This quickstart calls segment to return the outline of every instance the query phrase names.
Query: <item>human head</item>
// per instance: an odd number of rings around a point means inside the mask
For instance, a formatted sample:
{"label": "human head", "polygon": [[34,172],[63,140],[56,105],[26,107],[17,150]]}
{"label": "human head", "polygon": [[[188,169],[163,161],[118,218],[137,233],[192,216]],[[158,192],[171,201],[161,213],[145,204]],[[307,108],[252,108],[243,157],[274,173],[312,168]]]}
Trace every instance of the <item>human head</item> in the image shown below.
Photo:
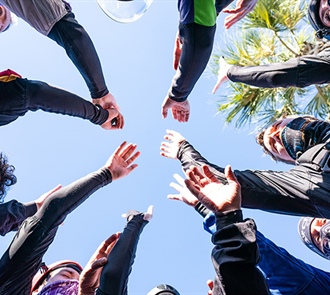
{"label": "human head", "polygon": [[330,220],[323,218],[302,217],[298,223],[298,232],[301,239],[304,244],[310,249],[319,255],[326,259],[330,260]]}
{"label": "human head", "polygon": [[167,284],[161,284],[159,285],[151,290],[152,291],[149,291],[147,295],[180,295],[180,293],[173,287]]}
{"label": "human head", "polygon": [[309,4],[308,11],[308,17],[311,24],[316,32],[316,36],[321,39],[324,38],[330,40],[330,9],[329,0],[311,0]]}
{"label": "human head", "polygon": [[0,203],[2,203],[7,191],[8,187],[16,183],[17,182],[17,178],[16,177],[13,173],[14,173],[15,167],[12,165],[8,164],[8,161],[6,156],[2,153],[0,153]]}
{"label": "human head", "polygon": [[17,23],[17,19],[16,15],[9,11],[5,6],[1,5],[0,6],[0,33],[1,33],[7,30],[10,26],[15,24]]}
{"label": "human head", "polygon": [[320,121],[311,116],[288,116],[288,117],[279,119],[258,134],[256,139],[257,143],[263,147],[265,153],[271,156],[273,160],[283,162],[289,164],[295,164],[295,162],[300,156],[304,152],[309,148],[308,132],[305,132],[305,129],[308,124],[313,121]]}
{"label": "human head", "polygon": [[72,280],[79,280],[79,276],[83,268],[77,262],[69,260],[62,260],[54,263],[48,266],[43,263],[38,273],[34,277],[32,283],[31,294],[37,294],[33,292],[39,291],[46,286],[57,281]]}

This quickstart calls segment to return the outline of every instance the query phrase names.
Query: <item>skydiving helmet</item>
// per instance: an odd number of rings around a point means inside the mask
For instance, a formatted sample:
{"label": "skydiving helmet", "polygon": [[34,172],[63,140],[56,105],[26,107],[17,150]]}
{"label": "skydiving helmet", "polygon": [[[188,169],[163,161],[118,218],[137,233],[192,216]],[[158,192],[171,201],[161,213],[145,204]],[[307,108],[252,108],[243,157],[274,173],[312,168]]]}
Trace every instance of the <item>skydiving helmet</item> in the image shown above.
{"label": "skydiving helmet", "polygon": [[310,249],[319,255],[328,260],[330,260],[330,220],[326,220],[328,221],[321,227],[320,232],[320,248],[315,245],[311,236],[311,225],[313,221],[315,218],[308,217],[305,217],[301,218],[298,224],[298,232],[301,239],[304,244]]}
{"label": "skydiving helmet", "polygon": [[[319,16],[320,0],[311,0],[309,4],[308,11],[308,16],[310,23],[316,32],[316,36],[320,39],[325,38],[329,40],[330,40],[330,28],[325,26],[324,25],[321,21],[320,17]],[[330,7],[330,0],[328,0],[328,4]]]}
{"label": "skydiving helmet", "polygon": [[38,289],[40,285],[51,272],[55,270],[60,268],[69,267],[75,270],[80,274],[83,270],[82,266],[78,263],[74,261],[68,260],[61,260],[47,266],[43,263],[42,264],[40,269],[38,272],[34,277],[32,283],[31,293],[37,289]]}
{"label": "skydiving helmet", "polygon": [[173,287],[167,284],[161,284],[159,285],[151,290],[152,291],[149,291],[147,295],[180,295],[180,293]]}
{"label": "skydiving helmet", "polygon": [[96,0],[102,10],[108,17],[117,22],[122,23],[129,23],[133,22],[137,20],[144,15],[144,14],[148,9],[153,1],[154,0]]}

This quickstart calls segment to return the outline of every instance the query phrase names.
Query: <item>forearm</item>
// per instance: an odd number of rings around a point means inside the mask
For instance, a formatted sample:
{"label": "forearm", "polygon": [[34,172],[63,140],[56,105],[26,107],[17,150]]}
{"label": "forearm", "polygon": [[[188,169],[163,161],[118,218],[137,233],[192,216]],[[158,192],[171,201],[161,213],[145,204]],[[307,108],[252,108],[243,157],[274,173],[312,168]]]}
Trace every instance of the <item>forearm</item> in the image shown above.
{"label": "forearm", "polygon": [[72,93],[56,87],[51,86],[46,83],[38,81],[26,80],[26,85],[28,100],[28,109],[32,111],[41,110],[52,113],[56,113],[66,115],[77,117],[88,120],[94,124],[101,125],[108,119],[108,112],[100,106],[92,104],[92,103]]}
{"label": "forearm", "polygon": [[236,210],[226,214],[216,213],[217,232],[212,237],[212,241],[215,246],[212,252],[212,257],[217,275],[227,295],[236,294],[248,294],[261,295],[270,294],[265,280],[262,274],[256,267],[259,259],[259,254],[256,239],[256,227],[255,222],[251,219],[247,219],[243,220],[242,210]]}
{"label": "forearm", "polygon": [[192,165],[200,168],[204,165],[205,165],[209,166],[211,170],[221,182],[226,182],[226,179],[224,175],[224,168],[218,166],[207,161],[188,141],[183,141],[185,142],[182,142],[178,150],[177,157],[180,162],[181,162],[182,168],[186,172]]}
{"label": "forearm", "polygon": [[215,25],[210,27],[193,23],[189,24],[183,25],[179,28],[180,39],[182,43],[182,49],[178,68],[174,77],[173,78],[171,86],[168,93],[168,97],[179,102],[185,101],[189,95],[205,69],[209,60],[212,51],[215,31],[216,27]]}
{"label": "forearm", "polygon": [[[242,188],[242,208],[258,209],[270,212],[292,215],[321,217],[330,218],[329,201],[324,196],[328,194],[328,189],[322,186],[317,185],[315,191],[318,199],[322,201],[322,205],[316,207],[314,203],[309,196],[310,186],[311,182],[309,168],[298,167],[286,172],[279,171],[235,170],[234,172]],[[224,175],[224,168],[218,166],[209,162],[199,154],[189,142],[185,141],[179,147],[177,157],[181,163],[184,171],[188,170],[192,165],[200,168],[206,164],[219,181],[225,184],[227,181]],[[320,183],[321,176],[312,174],[316,178],[311,181],[315,184]],[[322,206],[323,211],[317,210]]]}
{"label": "forearm", "polygon": [[309,55],[291,59],[286,62],[247,67],[234,66],[229,69],[227,75],[232,82],[239,82],[253,86],[266,88],[289,87],[305,87],[314,84],[318,84],[329,83],[330,79],[330,57],[323,55],[322,57]]}
{"label": "forearm", "polygon": [[17,229],[22,222],[24,220],[28,217],[34,215],[37,210],[36,204],[34,202],[23,204],[15,200],[13,200],[5,203],[0,204],[0,234],[3,236],[9,232]]}
{"label": "forearm", "polygon": [[50,230],[63,222],[67,215],[75,209],[91,195],[100,188],[112,182],[112,177],[109,169],[104,167],[95,172],[89,174],[55,192],[49,197],[45,201],[36,214],[37,218],[42,222],[44,228]]}
{"label": "forearm", "polygon": [[107,264],[103,268],[100,279],[100,284],[98,290],[96,291],[96,295],[111,294],[127,294],[127,285],[128,279],[136,254],[139,238],[142,231],[148,221],[144,220],[141,214],[133,217],[127,224],[123,232],[120,236],[119,239],[109,255]]}
{"label": "forearm", "polygon": [[109,93],[104,78],[100,61],[98,55],[91,39],[88,34],[80,24],[75,19],[73,13],[70,12],[56,23],[48,35],[48,37],[52,39],[65,49],[67,54],[83,77],[89,89],[92,98],[99,98]]}

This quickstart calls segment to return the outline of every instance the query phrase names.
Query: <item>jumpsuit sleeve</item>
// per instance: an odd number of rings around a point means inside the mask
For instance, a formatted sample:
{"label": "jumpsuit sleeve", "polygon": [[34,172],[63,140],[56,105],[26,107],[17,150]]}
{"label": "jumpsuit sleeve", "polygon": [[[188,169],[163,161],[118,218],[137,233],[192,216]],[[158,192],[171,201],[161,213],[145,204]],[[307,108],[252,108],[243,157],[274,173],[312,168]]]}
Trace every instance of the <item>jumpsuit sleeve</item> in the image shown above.
{"label": "jumpsuit sleeve", "polygon": [[107,110],[84,99],[75,94],[40,81],[26,80],[26,85],[28,100],[28,110],[33,111],[42,110],[47,112],[67,115],[89,120],[92,124],[102,125],[108,118],[109,114]]}
{"label": "jumpsuit sleeve", "polygon": [[216,224],[217,230],[212,237],[212,241],[215,246],[212,251],[212,258],[217,276],[224,290],[226,295],[252,295],[261,295],[270,294],[267,284],[263,275],[257,268],[257,264],[259,260],[259,252],[256,240],[256,225],[253,219],[247,219],[243,220],[242,211],[238,210],[224,214],[220,213],[216,213]]}
{"label": "jumpsuit sleeve", "polygon": [[0,235],[4,236],[11,231],[17,230],[20,224],[28,217],[33,215],[37,210],[36,204],[34,202],[23,204],[15,200],[10,201],[2,204],[0,204]]}
{"label": "jumpsuit sleeve", "polygon": [[180,39],[182,43],[182,49],[179,64],[176,72],[174,76],[167,96],[176,101],[181,102],[185,101],[193,89],[196,83],[202,74],[206,67],[212,52],[214,37],[216,29],[216,25],[212,26],[205,26],[194,23],[189,24],[179,25],[179,31]]}
{"label": "jumpsuit sleeve", "polygon": [[0,259],[0,294],[29,294],[31,289],[32,280],[34,275],[40,267],[44,255],[56,236],[57,231],[59,227],[68,215],[100,188],[112,182],[112,176],[110,170],[104,167],[83,177],[60,189],[52,194],[44,202],[40,209],[32,216],[24,220],[18,231],[14,237],[9,247]]}
{"label": "jumpsuit sleeve", "polygon": [[93,43],[90,37],[83,27],[77,22],[73,13],[69,11],[67,15],[66,15],[57,22],[49,33],[48,37],[58,43],[66,52],[82,76],[89,89],[92,98],[100,98],[109,93],[102,70],[101,63]]}
{"label": "jumpsuit sleeve", "polygon": [[330,79],[330,57],[324,53],[317,55],[308,55],[290,59],[286,62],[276,63],[257,66],[248,66],[244,67],[238,66],[234,66],[229,69],[227,75],[230,81],[244,83],[253,86],[265,88],[290,87],[297,87],[302,88],[314,84],[320,84],[329,83]]}
{"label": "jumpsuit sleeve", "polygon": [[[233,170],[241,186],[242,192],[242,207],[246,208],[263,210],[268,212],[299,216],[306,216],[323,217],[330,216],[330,202],[327,197],[330,187],[326,182],[320,183],[320,179],[328,176],[313,172],[307,167],[298,166],[287,171],[255,170]],[[179,148],[177,157],[181,163],[183,170],[186,171],[192,165],[200,168],[206,164],[221,183],[227,183],[224,173],[224,168],[209,162],[188,142],[184,141]],[[310,191],[313,185],[317,200],[311,197]]]}
{"label": "jumpsuit sleeve", "polygon": [[102,271],[100,279],[100,284],[96,293],[96,295],[105,295],[109,294],[128,295],[128,289],[127,285],[135,258],[140,235],[148,221],[144,220],[142,214],[134,216],[127,224],[114,247],[111,251],[108,257],[108,260]]}

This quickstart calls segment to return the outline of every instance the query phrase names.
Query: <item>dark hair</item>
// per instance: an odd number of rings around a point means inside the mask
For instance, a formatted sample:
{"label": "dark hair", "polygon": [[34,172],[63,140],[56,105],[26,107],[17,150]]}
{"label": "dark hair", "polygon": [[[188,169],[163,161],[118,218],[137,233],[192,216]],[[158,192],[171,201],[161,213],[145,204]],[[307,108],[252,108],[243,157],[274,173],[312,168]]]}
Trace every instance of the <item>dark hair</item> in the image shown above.
{"label": "dark hair", "polygon": [[9,164],[8,161],[7,157],[2,153],[0,153],[0,203],[2,203],[6,194],[8,187],[16,183],[17,182],[17,178],[14,174],[15,167],[14,166]]}
{"label": "dark hair", "polygon": [[277,161],[277,160],[273,154],[268,150],[264,144],[264,134],[267,128],[263,130],[257,134],[256,138],[256,142],[263,148],[263,152],[268,155],[275,161]]}

